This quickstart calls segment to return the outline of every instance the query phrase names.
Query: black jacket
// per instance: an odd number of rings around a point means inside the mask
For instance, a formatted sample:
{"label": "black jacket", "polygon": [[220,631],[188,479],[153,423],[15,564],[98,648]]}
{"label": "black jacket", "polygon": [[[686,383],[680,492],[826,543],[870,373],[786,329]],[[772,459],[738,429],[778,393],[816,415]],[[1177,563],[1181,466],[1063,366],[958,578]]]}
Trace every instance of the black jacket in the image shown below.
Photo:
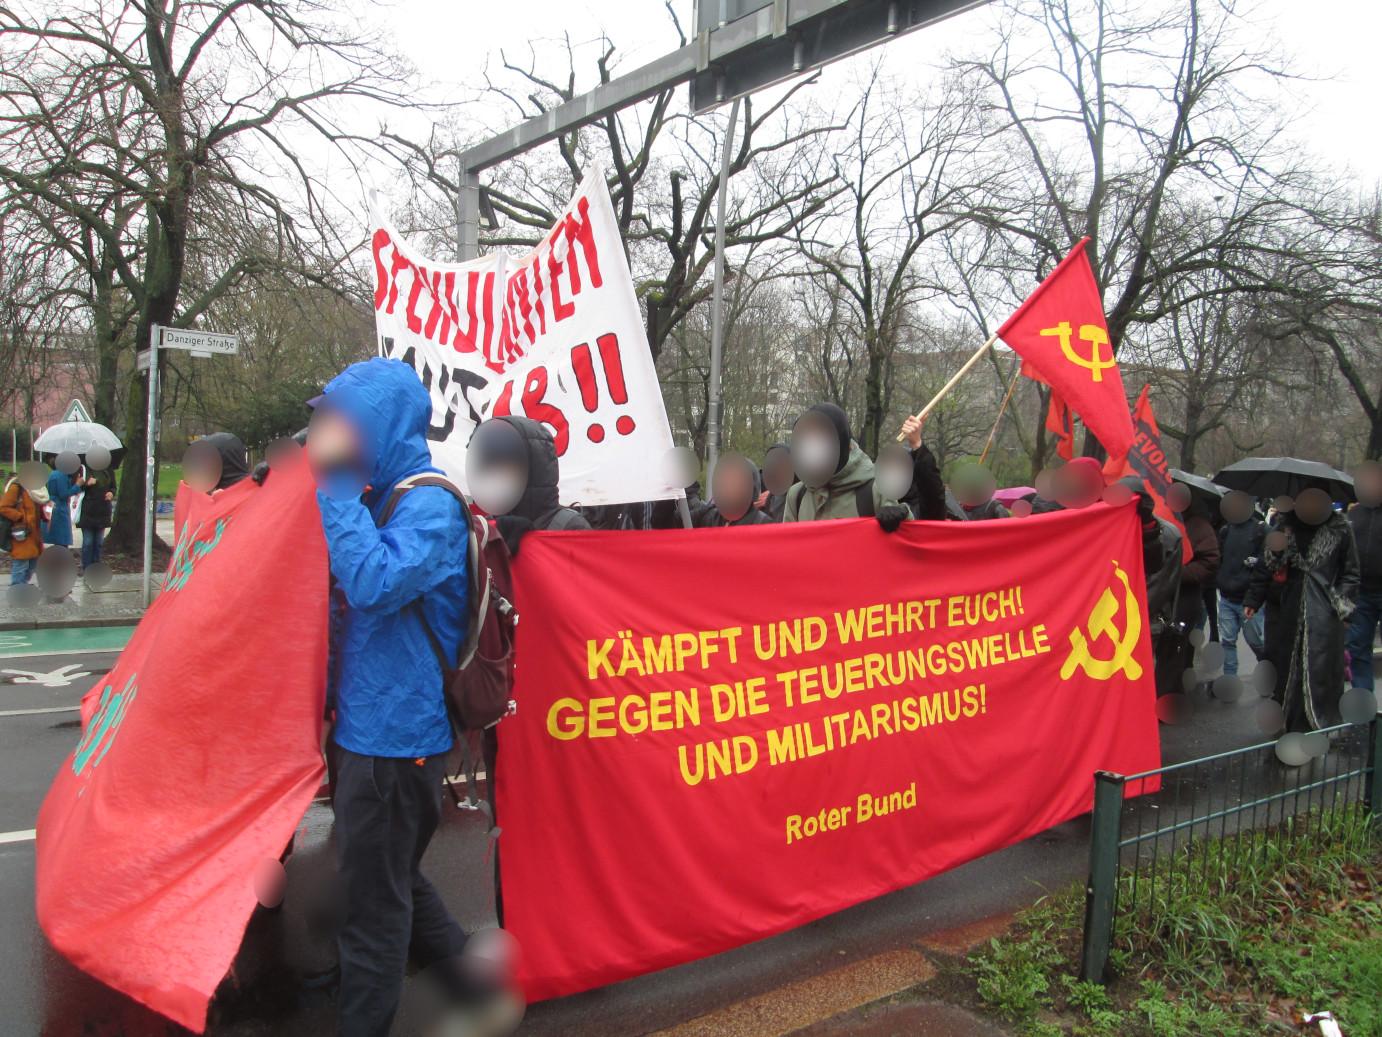
{"label": "black jacket", "polygon": [[1253,569],[1261,559],[1264,541],[1267,530],[1264,522],[1255,516],[1239,523],[1225,524],[1218,532],[1221,556],[1216,585],[1221,596],[1232,603],[1241,604],[1247,592],[1252,579]]}
{"label": "black jacket", "polygon": [[973,507],[964,506],[964,511],[968,520],[989,520],[1010,517],[1010,511],[1000,502],[993,497],[981,504]]}
{"label": "black jacket", "polygon": [[[1340,700],[1344,687],[1345,634],[1360,585],[1356,541],[1344,516],[1335,512],[1319,527],[1308,526],[1292,514],[1285,515],[1281,524],[1287,542],[1280,552],[1264,547],[1263,562],[1256,567],[1244,604],[1255,609],[1267,604],[1264,637],[1267,656],[1276,668],[1275,700],[1283,706],[1289,731],[1315,729],[1340,723]],[[1278,590],[1275,597],[1268,596],[1269,587]]]}
{"label": "black jacket", "polygon": [[1382,506],[1368,506],[1357,505],[1348,512],[1347,518],[1352,528],[1357,546],[1361,573],[1361,590],[1370,593],[1382,592]]}
{"label": "black jacket", "polygon": [[697,528],[714,528],[732,526],[748,526],[764,524],[774,524],[774,520],[765,512],[752,507],[740,518],[734,521],[727,521],[717,508],[713,506],[702,510],[695,518],[692,525]]}
{"label": "black jacket", "polygon": [[109,472],[100,472],[93,476],[97,485],[85,488],[78,508],[77,527],[83,529],[106,529],[112,524],[113,504],[105,499],[105,493],[113,491],[114,483]]}

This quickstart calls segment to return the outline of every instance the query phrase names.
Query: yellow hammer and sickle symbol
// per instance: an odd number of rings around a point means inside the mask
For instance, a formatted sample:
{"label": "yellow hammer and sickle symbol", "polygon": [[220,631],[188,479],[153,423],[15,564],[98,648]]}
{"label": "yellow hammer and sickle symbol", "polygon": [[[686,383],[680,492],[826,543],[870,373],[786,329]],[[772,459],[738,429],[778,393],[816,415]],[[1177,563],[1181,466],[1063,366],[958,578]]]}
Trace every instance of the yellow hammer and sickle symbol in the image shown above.
{"label": "yellow hammer and sickle symbol", "polygon": [[[1121,632],[1113,621],[1119,611],[1119,604],[1113,589],[1106,587],[1091,612],[1088,621],[1088,634],[1077,627],[1068,634],[1072,649],[1061,669],[1061,679],[1069,679],[1079,667],[1092,679],[1107,680],[1122,671],[1131,680],[1139,679],[1143,672],[1141,665],[1132,655],[1138,643],[1142,628],[1141,612],[1127,575],[1115,561],[1114,570],[1124,589],[1123,609],[1127,628]],[[1098,643],[1101,637],[1107,637],[1115,648],[1110,658],[1095,657],[1091,651],[1091,643]]]}
{"label": "yellow hammer and sickle symbol", "polygon": [[1084,324],[1079,327],[1079,339],[1090,345],[1090,355],[1086,356],[1076,351],[1072,345],[1072,328],[1069,322],[1062,321],[1056,327],[1039,330],[1041,336],[1059,336],[1062,352],[1071,362],[1090,371],[1093,382],[1102,382],[1102,371],[1114,367],[1116,363],[1110,348],[1106,359],[1102,356],[1100,346],[1109,346],[1109,338],[1106,329],[1098,325]]}

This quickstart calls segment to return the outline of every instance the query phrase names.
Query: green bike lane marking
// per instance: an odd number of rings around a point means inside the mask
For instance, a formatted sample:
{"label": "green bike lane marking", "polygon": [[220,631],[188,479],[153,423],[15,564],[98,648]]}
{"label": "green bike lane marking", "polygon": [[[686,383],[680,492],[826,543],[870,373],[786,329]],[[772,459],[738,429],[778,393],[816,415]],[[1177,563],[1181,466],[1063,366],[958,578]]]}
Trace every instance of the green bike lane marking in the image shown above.
{"label": "green bike lane marking", "polygon": [[25,630],[0,631],[0,659],[64,653],[70,654],[120,651],[127,643],[136,627],[130,626],[62,627]]}

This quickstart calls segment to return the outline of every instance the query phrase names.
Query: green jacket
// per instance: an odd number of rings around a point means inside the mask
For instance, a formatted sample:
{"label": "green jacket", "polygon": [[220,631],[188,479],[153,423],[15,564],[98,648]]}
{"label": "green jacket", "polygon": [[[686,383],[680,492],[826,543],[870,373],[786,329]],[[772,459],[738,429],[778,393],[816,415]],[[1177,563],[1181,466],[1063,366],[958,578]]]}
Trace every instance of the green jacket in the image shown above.
{"label": "green jacket", "polygon": [[802,483],[796,483],[788,490],[783,521],[788,522],[855,518],[862,517],[859,505],[861,496],[872,500],[872,514],[876,516],[880,508],[901,502],[881,497],[874,478],[874,464],[856,443],[851,443],[850,454],[843,468],[821,487],[813,490]]}

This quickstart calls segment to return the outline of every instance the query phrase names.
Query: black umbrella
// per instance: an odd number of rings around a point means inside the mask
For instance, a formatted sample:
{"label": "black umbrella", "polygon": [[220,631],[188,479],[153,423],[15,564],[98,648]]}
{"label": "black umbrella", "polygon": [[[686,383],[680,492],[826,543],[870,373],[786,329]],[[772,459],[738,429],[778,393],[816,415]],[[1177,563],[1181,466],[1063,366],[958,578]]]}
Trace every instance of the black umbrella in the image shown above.
{"label": "black umbrella", "polygon": [[1218,485],[1207,477],[1200,476],[1173,468],[1168,471],[1173,481],[1183,483],[1194,493],[1210,498],[1209,502],[1213,503],[1222,498],[1227,491],[1224,487]]}
{"label": "black umbrella", "polygon": [[1218,514],[1221,500],[1226,491],[1224,487],[1219,486],[1207,478],[1173,468],[1168,470],[1173,482],[1182,484],[1189,490],[1191,498],[1200,502],[1211,516]]}
{"label": "black umbrella", "polygon": [[1334,501],[1351,502],[1356,499],[1353,487],[1353,479],[1347,474],[1320,462],[1287,457],[1281,458],[1246,458],[1224,468],[1215,475],[1213,481],[1226,489],[1240,490],[1258,498],[1267,498],[1285,495],[1294,497],[1307,488],[1324,489]]}

